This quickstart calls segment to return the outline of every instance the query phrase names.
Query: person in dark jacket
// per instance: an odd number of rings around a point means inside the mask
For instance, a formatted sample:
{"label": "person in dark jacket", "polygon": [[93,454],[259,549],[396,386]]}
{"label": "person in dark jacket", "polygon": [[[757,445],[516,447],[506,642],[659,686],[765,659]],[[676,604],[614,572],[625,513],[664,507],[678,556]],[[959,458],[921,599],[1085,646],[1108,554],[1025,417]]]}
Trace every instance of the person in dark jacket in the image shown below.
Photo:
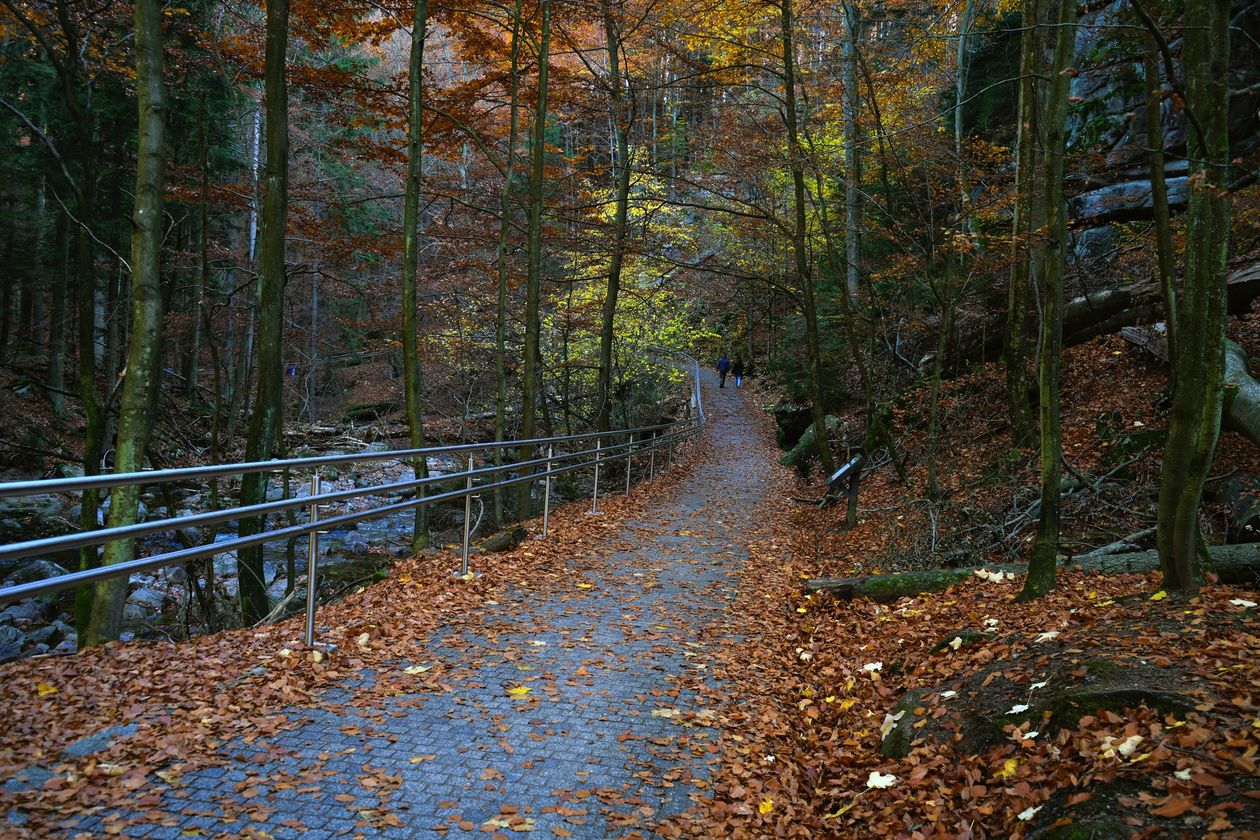
{"label": "person in dark jacket", "polygon": [[731,374],[734,378],[736,387],[741,388],[743,379],[745,372],[745,366],[741,356],[737,356],[731,368]]}
{"label": "person in dark jacket", "polygon": [[726,379],[731,367],[731,362],[724,352],[719,356],[716,367],[720,381],[719,387],[724,389]]}

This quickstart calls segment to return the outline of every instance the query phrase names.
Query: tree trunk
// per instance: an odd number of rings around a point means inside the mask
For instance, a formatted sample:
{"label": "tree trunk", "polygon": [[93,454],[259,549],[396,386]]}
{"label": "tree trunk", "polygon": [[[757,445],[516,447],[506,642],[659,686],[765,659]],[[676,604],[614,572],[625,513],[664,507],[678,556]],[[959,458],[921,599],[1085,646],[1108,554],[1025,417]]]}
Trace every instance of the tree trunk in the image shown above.
{"label": "tree trunk", "polygon": [[[262,185],[262,217],[259,289],[256,324],[257,395],[250,416],[245,456],[246,461],[260,461],[272,458],[283,417],[283,301],[286,281],[285,258],[288,172],[288,100],[285,68],[288,34],[289,0],[268,0],[266,10],[265,88],[267,145],[265,178]],[[269,599],[265,585],[261,545],[238,551],[238,570],[242,616],[246,624],[255,624],[269,613]],[[266,498],[268,473],[251,473],[242,478],[241,501],[243,505],[259,504]],[[260,533],[265,526],[262,516],[241,519],[238,533],[243,537]]]}
{"label": "tree trunk", "polygon": [[602,10],[609,65],[609,97],[610,119],[614,137],[613,170],[615,177],[615,207],[613,225],[613,238],[606,292],[602,307],[598,367],[598,405],[596,429],[607,432],[611,428],[614,326],[628,229],[627,220],[631,169],[628,136],[632,124],[634,98],[623,96],[620,57],[622,39],[612,10],[612,0],[602,0]]}
{"label": "tree trunk", "polygon": [[788,149],[793,195],[793,222],[792,243],[795,270],[800,288],[806,335],[806,361],[809,371],[815,443],[825,476],[835,471],[826,426],[823,392],[821,352],[814,286],[808,251],[806,205],[806,193],[804,179],[805,153],[798,136],[798,116],[796,112],[796,62],[795,58],[793,0],[781,0],[781,30],[785,93],[783,116],[787,131]]}
{"label": "tree trunk", "polygon": [[1012,227],[1013,257],[1008,292],[1004,350],[1006,367],[1006,391],[1012,443],[1017,445],[1033,436],[1033,422],[1028,396],[1027,357],[1028,351],[1027,325],[1030,294],[1030,267],[1034,259],[1032,216],[1036,162],[1038,80],[1035,74],[1042,51],[1039,0],[1023,0],[1016,157],[1015,198]]}
{"label": "tree trunk", "polygon": [[[1176,360],[1177,315],[1174,259],[1164,159],[1164,137],[1161,116],[1163,93],[1158,66],[1158,48],[1153,35],[1147,32],[1143,57],[1144,78],[1146,87],[1146,130],[1149,158],[1152,201],[1159,281],[1163,296],[1165,321],[1167,329],[1170,358]],[[1169,371],[1176,371],[1174,363]]]}
{"label": "tree trunk", "polygon": [[[867,598],[878,603],[891,603],[903,597],[913,597],[925,592],[939,592],[975,576],[975,568],[954,568],[843,578],[820,578],[806,580],[804,587],[807,592],[828,592],[842,599]],[[1213,569],[1222,583],[1236,585],[1255,585],[1260,578],[1260,554],[1254,544],[1212,546],[1208,549]],[[1075,559],[1071,562],[1060,564],[1061,569],[1076,569],[1111,574],[1140,574],[1160,569],[1158,551],[1144,551]],[[984,566],[988,571],[1016,575],[1024,573],[1024,567],[1010,565]]]}
{"label": "tree trunk", "polygon": [[1076,0],[1061,0],[1058,11],[1056,43],[1047,113],[1047,145],[1044,172],[1046,220],[1045,275],[1041,287],[1042,324],[1039,361],[1041,478],[1041,504],[1038,526],[1021,599],[1028,600],[1039,597],[1055,587],[1055,569],[1060,529],[1060,464],[1062,460],[1059,395],[1060,361],[1062,342],[1063,293],[1067,228],[1063,185],[1069,80],[1068,73],[1074,56]]}
{"label": "tree trunk", "polygon": [[[543,0],[538,55],[538,97],[533,127],[527,253],[528,261],[523,358],[521,432],[522,439],[531,439],[536,433],[540,320],[539,313],[541,292],[542,254],[541,232],[544,212],[547,107],[551,17],[551,0]],[[531,511],[531,485],[527,482],[519,485],[517,511],[520,518],[527,518]],[[520,447],[519,459],[523,461],[532,458],[532,447]]]}
{"label": "tree trunk", "polygon": [[[134,4],[138,122],[136,185],[131,238],[131,324],[127,362],[118,419],[115,471],[132,472],[142,469],[152,425],[152,407],[158,383],[163,312],[160,266],[162,241],[165,158],[165,101],[163,83],[162,5],[158,0],[137,0]],[[117,639],[128,589],[128,577],[118,577],[97,583],[84,645],[89,646]],[[120,527],[136,522],[140,485],[130,485],[112,490],[108,527]],[[113,565],[134,559],[134,541],[116,541],[105,545],[103,565]]]}
{"label": "tree trunk", "polygon": [[[515,171],[518,130],[520,29],[521,23],[521,0],[516,0],[513,6],[509,100],[509,133],[503,186],[500,198],[500,221],[497,254],[497,295],[495,349],[496,376],[495,441],[502,444],[506,435],[507,388],[506,363],[508,304],[508,242],[510,226],[511,198]],[[493,498],[495,522],[500,525],[504,524],[503,492],[496,487]],[[494,462],[497,467],[502,464],[504,452],[502,446],[494,449]]]}
{"label": "tree trunk", "polygon": [[56,222],[55,245],[56,259],[49,266],[51,277],[50,300],[49,339],[47,377],[49,399],[56,416],[63,420],[67,418],[64,399],[65,381],[65,349],[67,329],[67,275],[69,271],[68,236],[68,224],[63,215],[59,215]]}
{"label": "tree trunk", "polygon": [[861,171],[859,156],[857,123],[860,99],[857,80],[857,43],[860,27],[860,13],[855,2],[844,2],[845,31],[842,45],[844,66],[843,125],[844,147],[846,252],[846,286],[850,299],[857,299],[860,289],[860,243],[862,214],[860,185]]}
{"label": "tree trunk", "polygon": [[[409,67],[408,123],[408,153],[403,216],[402,339],[405,403],[412,448],[422,448],[424,444],[424,426],[421,400],[423,381],[417,345],[418,338],[417,319],[417,289],[419,206],[423,148],[422,141],[423,115],[422,80],[427,22],[427,0],[416,0],[414,5]],[[415,552],[425,548],[429,543],[427,506],[419,506],[415,510],[412,546]],[[428,477],[427,458],[420,457],[412,460],[416,480]],[[417,496],[423,497],[425,490],[417,487]]]}
{"label": "tree trunk", "polygon": [[1165,451],[1158,505],[1158,545],[1166,590],[1189,595],[1200,586],[1199,552],[1201,543],[1198,514],[1201,496],[1218,440],[1224,390],[1225,354],[1224,339],[1227,305],[1225,276],[1229,235],[1229,204],[1226,191],[1229,181],[1228,111],[1229,99],[1229,0],[1187,0],[1185,12],[1185,29],[1182,56],[1186,85],[1186,106],[1192,118],[1187,140],[1191,186],[1187,216],[1185,271],[1177,327],[1179,345],[1174,364],[1175,391]]}

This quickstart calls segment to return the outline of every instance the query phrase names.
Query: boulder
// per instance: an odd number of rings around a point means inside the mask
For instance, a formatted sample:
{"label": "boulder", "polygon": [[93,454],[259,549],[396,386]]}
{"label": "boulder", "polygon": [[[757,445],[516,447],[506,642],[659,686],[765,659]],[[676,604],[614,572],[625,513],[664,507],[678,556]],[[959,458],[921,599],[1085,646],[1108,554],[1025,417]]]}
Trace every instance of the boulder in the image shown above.
{"label": "boulder", "polygon": [[[1071,217],[1078,223],[1084,225],[1097,225],[1112,221],[1127,221],[1150,218],[1153,204],[1150,180],[1146,178],[1112,184],[1074,196],[1067,202]],[[1173,209],[1184,208],[1188,200],[1188,177],[1171,177],[1166,179],[1169,206]]]}
{"label": "boulder", "polygon": [[0,663],[20,656],[23,648],[27,642],[27,638],[23,632],[10,625],[0,625]]}
{"label": "boulder", "polygon": [[14,603],[0,610],[0,624],[24,626],[46,620],[55,610],[55,606],[46,598],[32,598]]}
{"label": "boulder", "polygon": [[168,599],[168,595],[156,589],[145,587],[130,593],[127,599],[128,603],[138,605],[152,612],[161,612]]}
{"label": "boulder", "polygon": [[67,570],[56,563],[43,559],[37,559],[29,561],[14,571],[10,578],[15,584],[20,584],[42,580],[67,574]]}

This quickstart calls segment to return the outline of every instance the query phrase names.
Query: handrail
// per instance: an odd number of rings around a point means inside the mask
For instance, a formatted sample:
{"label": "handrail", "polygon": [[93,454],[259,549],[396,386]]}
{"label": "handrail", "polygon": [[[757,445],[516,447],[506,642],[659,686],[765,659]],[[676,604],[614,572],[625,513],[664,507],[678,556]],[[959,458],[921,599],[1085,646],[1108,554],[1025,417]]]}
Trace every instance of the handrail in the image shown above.
{"label": "handrail", "polygon": [[[163,553],[0,589],[0,604],[151,570],[238,549],[310,534],[313,542],[318,532],[416,508],[472,496],[485,491],[546,479],[549,499],[551,477],[595,465],[597,473],[601,464],[668,446],[683,442],[702,432],[704,421],[699,388],[699,364],[693,357],[680,353],[695,365],[695,393],[698,417],[630,429],[542,438],[231,464],[6,483],[0,484],[0,498],[78,490],[97,489],[287,469],[384,460],[407,460],[435,455],[548,445],[548,455],[510,464],[491,465],[442,475],[320,494],[317,481],[312,495],[26,541],[0,546],[0,560],[116,542],[154,534],[304,508],[311,510],[309,521],[251,535]],[[402,492],[453,480],[464,480],[463,488],[330,517],[316,516],[319,506],[350,499]],[[556,444],[594,441],[597,446],[570,452],[553,452]],[[478,485],[473,482],[480,477],[525,470],[530,472]],[[605,447],[604,439],[625,437]]]}

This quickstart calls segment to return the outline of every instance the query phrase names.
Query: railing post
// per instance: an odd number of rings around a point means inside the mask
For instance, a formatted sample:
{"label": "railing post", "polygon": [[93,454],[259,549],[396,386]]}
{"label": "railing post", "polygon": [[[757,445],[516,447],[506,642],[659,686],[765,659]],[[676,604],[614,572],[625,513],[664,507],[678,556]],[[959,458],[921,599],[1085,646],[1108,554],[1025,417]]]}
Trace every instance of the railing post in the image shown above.
{"label": "railing post", "polygon": [[[317,529],[312,529],[309,535],[308,548],[307,591],[305,625],[305,644],[309,647],[313,647],[315,633],[314,620],[317,598],[317,575],[316,568],[318,557],[318,549],[319,533]],[[321,478],[318,472],[312,475],[310,491],[313,499],[321,493]],[[312,501],[309,510],[310,522],[313,526],[319,519],[318,505]]]}
{"label": "railing post", "polygon": [[633,438],[632,435],[628,435],[627,444],[626,474],[625,489],[625,495],[629,497],[631,484],[632,462],[633,449],[632,451]]}
{"label": "railing post", "polygon": [[602,443],[602,438],[597,438],[596,447],[594,481],[592,503],[590,514],[598,514],[598,509],[597,504],[598,498]]}
{"label": "railing post", "polygon": [[469,548],[471,529],[471,507],[473,483],[472,472],[474,468],[473,456],[470,455],[468,461],[468,473],[466,481],[466,488],[464,518],[464,525],[462,549],[461,577],[467,577],[469,573]]}
{"label": "railing post", "polygon": [[546,537],[548,533],[549,521],[550,500],[552,476],[551,477],[552,465],[551,460],[553,456],[553,445],[548,445],[547,458],[545,474],[544,507],[542,536]]}
{"label": "railing post", "polygon": [[649,480],[654,479],[655,455],[655,444],[650,444],[650,451]]}
{"label": "railing post", "polygon": [[667,469],[671,471],[673,466],[674,446],[674,441],[671,440],[669,444],[668,453],[668,458]]}

